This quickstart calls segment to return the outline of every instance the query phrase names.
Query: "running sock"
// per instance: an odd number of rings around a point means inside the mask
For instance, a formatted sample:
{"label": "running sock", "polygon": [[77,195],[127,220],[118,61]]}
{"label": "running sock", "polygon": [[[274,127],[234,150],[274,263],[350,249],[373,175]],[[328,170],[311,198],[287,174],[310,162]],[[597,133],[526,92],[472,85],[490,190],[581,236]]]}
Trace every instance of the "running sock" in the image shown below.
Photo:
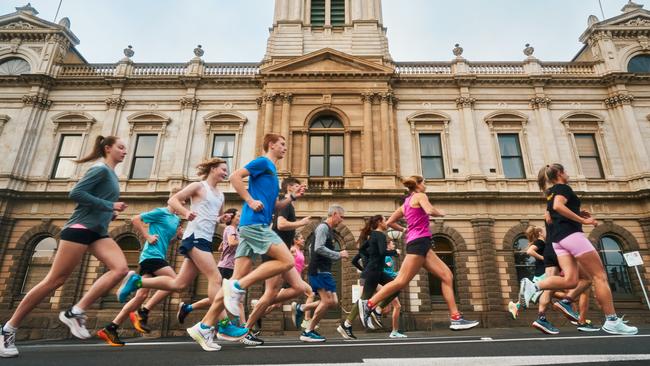
{"label": "running sock", "polygon": [[149,315],[150,310],[143,306],[139,309],[139,313],[142,315],[147,316]]}
{"label": "running sock", "polygon": [[377,305],[374,310],[378,313],[381,314],[383,309],[381,305]]}
{"label": "running sock", "polygon": [[18,328],[15,327],[9,324],[10,323],[5,323],[3,327],[2,326],[2,331],[6,333],[14,333],[16,332]]}
{"label": "running sock", "polygon": [[457,312],[455,313],[450,316],[451,320],[456,320],[454,321],[462,319],[462,314],[459,312]]}
{"label": "running sock", "polygon": [[211,328],[211,326],[209,326],[201,322],[200,324],[200,328],[206,330]]}
{"label": "running sock", "polygon": [[84,314],[84,310],[75,305],[70,309],[70,313],[75,315],[79,315]]}
{"label": "running sock", "polygon": [[113,322],[112,322],[105,326],[107,330],[115,332],[118,329],[119,325]]}
{"label": "running sock", "polygon": [[350,321],[346,319],[344,322],[344,326],[347,327],[351,327],[352,325]]}
{"label": "running sock", "polygon": [[607,315],[606,316],[606,320],[609,321],[616,321],[618,318],[616,314],[609,314]]}
{"label": "running sock", "polygon": [[233,283],[233,287],[238,290],[241,291],[245,290],[240,286],[240,285],[238,281],[234,281]]}
{"label": "running sock", "polygon": [[538,319],[544,321],[546,321],[546,317],[545,313],[541,312],[539,313],[538,314]]}

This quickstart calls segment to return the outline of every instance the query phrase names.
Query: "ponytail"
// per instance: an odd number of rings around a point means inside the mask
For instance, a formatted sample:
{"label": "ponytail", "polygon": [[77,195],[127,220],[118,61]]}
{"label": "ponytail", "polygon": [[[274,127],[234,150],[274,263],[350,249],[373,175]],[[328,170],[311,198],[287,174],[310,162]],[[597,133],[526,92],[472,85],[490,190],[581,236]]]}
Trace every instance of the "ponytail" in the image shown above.
{"label": "ponytail", "polygon": [[106,153],[105,148],[108,146],[113,146],[119,138],[115,136],[106,136],[106,137],[99,135],[96,139],[91,152],[86,156],[77,160],[76,159],[76,163],[84,163],[106,157]]}
{"label": "ponytail", "polygon": [[379,223],[385,218],[381,215],[374,215],[367,221],[364,227],[361,231],[360,235],[357,242],[359,246],[360,247],[362,243],[368,239],[371,231],[376,230],[379,225]]}
{"label": "ponytail", "polygon": [[527,228],[525,232],[525,235],[529,243],[529,245],[535,242],[535,240],[539,239],[541,235],[542,231],[542,228],[532,225]]}
{"label": "ponytail", "polygon": [[425,179],[421,176],[417,175],[414,175],[402,180],[402,184],[408,189],[410,193],[414,192],[417,187],[418,184],[422,183]]}
{"label": "ponytail", "polygon": [[542,167],[538,173],[538,185],[541,191],[545,192],[549,184],[554,184],[557,180],[560,174],[564,172],[564,167],[558,163],[554,163],[549,165]]}

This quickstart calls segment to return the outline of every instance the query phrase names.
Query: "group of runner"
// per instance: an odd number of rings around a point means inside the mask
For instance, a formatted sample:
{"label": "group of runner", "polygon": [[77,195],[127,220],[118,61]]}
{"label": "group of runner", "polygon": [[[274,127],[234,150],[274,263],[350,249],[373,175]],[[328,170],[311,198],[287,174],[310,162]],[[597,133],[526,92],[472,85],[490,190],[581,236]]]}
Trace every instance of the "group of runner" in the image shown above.
{"label": "group of runner", "polygon": [[[173,190],[166,206],[132,217],[132,224],[145,240],[139,263],[139,274],[129,270],[124,254],[108,233],[108,224],[127,208],[127,204],[119,201],[119,183],[114,169],[126,157],[127,149],[123,141],[116,136],[98,137],[91,153],[77,162],[100,161],[91,166],[69,195],[77,204],[71,217],[64,226],[52,267],[45,278],[27,293],[1,331],[0,357],[18,357],[15,340],[18,327],[26,316],[51,293],[63,284],[88,251],[108,268],[76,304],[58,315],[76,338],[87,339],[92,336],[86,327],[86,309],[122,281],[117,291],[118,300],[126,304],[112,321],[97,332],[98,336],[112,346],[124,346],[118,335],[118,328],[128,316],[138,332],[149,333],[149,312],[168,295],[186,288],[201,274],[207,278],[208,297],[191,304],[180,302],[176,316],[181,324],[193,310],[208,308],[202,319],[187,329],[187,333],[206,351],[219,351],[217,340],[240,341],[248,345],[260,345],[265,342],[259,338],[262,317],[271,310],[304,294],[308,301],[291,304],[292,321],[301,331],[299,339],[305,342],[322,342],[326,339],[317,331],[319,323],[330,309],[339,306],[332,266],[335,262],[348,257],[347,249],[337,250],[335,228],[345,220],[345,208],[331,204],[326,219],[315,227],[307,266],[303,252],[304,238],[296,231],[311,222],[310,216],[297,220],[293,203],[305,193],[305,186],[294,178],[285,178],[280,189],[276,166],[287,152],[285,137],[268,133],[263,139],[264,154],[229,175],[226,160],[212,158],[197,165],[197,173],[202,179],[179,190]],[[360,298],[337,330],[346,339],[355,339],[351,325],[357,316],[364,327],[374,330],[383,327],[381,315],[393,306],[391,338],[406,337],[399,330],[399,294],[422,268],[440,279],[443,297],[449,310],[451,330],[463,330],[476,327],[480,322],[464,319],[456,304],[451,269],[433,252],[431,244],[430,217],[443,217],[445,212],[432,206],[422,176],[412,176],[402,180],[409,193],[402,204],[388,219],[377,214],[368,220],[358,240],[359,254],[352,262],[360,269],[363,289]],[[513,317],[534,298],[539,298],[540,314],[533,326],[553,335],[557,332],[544,315],[553,294],[562,296],[553,306],[578,323],[579,329],[598,330],[585,319],[589,296],[586,291],[593,284],[597,299],[606,316],[602,329],[612,334],[637,334],[637,328],[628,325],[615,312],[606,274],[599,256],[582,231],[582,224],[597,225],[597,221],[580,208],[580,201],[568,184],[569,178],[561,164],[552,164],[540,170],[540,188],[547,194],[546,231],[534,228],[529,231],[530,253],[537,260],[534,281],[522,280],[521,300],[508,306]],[[236,209],[224,210],[224,194],[217,187],[227,178],[244,202],[241,213]],[[400,255],[386,235],[388,228],[405,233],[405,255],[397,273],[392,257]],[[264,283],[264,292],[246,319],[243,300],[248,289],[256,283]],[[167,261],[169,243],[180,237],[178,252],[185,257],[177,274]],[[212,240],[218,223],[225,224],[219,262],[214,261]],[[579,314],[571,306],[578,296],[581,300]],[[306,267],[308,282],[303,280],[302,273]],[[254,262],[259,256],[262,262],[254,269]],[[151,288],[157,290],[146,303]]]}

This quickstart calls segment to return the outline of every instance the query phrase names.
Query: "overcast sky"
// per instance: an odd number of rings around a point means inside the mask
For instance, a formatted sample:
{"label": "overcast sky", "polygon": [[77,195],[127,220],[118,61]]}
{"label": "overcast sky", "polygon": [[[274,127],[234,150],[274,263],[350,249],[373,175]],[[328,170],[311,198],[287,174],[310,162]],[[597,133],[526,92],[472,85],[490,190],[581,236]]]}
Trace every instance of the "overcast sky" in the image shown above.
{"label": "overcast sky", "polygon": [[[115,62],[123,57],[122,50],[128,44],[133,45],[135,51],[134,62],[184,62],[193,57],[192,51],[197,44],[202,44],[205,51],[204,59],[208,62],[255,62],[261,60],[265,51],[268,29],[272,23],[274,0],[63,0],[57,20],[65,16],[71,20],[71,29],[81,41],[78,49],[87,60],[94,63]],[[525,59],[522,51],[526,42],[536,48],[535,56],[546,61],[569,61],[582,46],[577,39],[586,28],[588,15],[593,14],[602,20],[601,10],[596,0],[383,0],[384,26],[388,28],[389,47],[393,58],[398,61],[450,61],[454,43],[460,43],[465,50],[463,56],[470,60],[514,61]],[[39,17],[50,21],[54,20],[59,0],[31,0],[32,5],[39,11]],[[606,18],[621,14],[620,10],[627,0],[601,0]],[[15,12],[15,7],[25,5],[25,0],[1,0],[0,14]],[[650,9],[650,0],[636,0],[636,2]]]}

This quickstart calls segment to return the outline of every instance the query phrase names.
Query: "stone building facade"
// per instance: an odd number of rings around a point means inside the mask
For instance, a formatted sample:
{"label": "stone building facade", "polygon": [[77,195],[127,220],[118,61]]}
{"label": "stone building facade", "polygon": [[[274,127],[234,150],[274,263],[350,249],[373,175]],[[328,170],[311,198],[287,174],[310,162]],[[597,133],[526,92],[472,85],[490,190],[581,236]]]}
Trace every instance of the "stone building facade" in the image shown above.
{"label": "stone building facade", "polygon": [[[90,64],[75,48],[79,43],[66,17],[57,24],[39,18],[30,5],[0,17],[0,155],[0,308],[5,319],[31,286],[44,277],[56,248],[56,240],[74,205],[66,195],[88,167],[70,162],[89,151],[95,135],[117,134],[129,145],[129,157],[117,168],[123,199],[130,207],[111,224],[111,235],[122,246],[131,266],[135,267],[141,240],[130,224],[130,216],[163,205],[170,189],[197,180],[193,165],[213,155],[229,159],[231,171],[257,156],[263,133],[278,132],[288,138],[289,152],[279,167],[280,176],[296,176],[309,184],[308,194],[295,205],[299,216],[324,217],[331,202],[346,207],[346,221],[337,228],[339,246],[354,252],[364,219],[376,213],[390,214],[400,203],[404,193],[398,177],[414,174],[425,174],[430,199],[448,215],[431,221],[436,251],[454,271],[458,303],[468,318],[480,319],[485,326],[529,324],[526,316],[514,323],[506,319],[506,304],[517,295],[519,278],[530,273],[529,259],[520,252],[526,244],[521,235],[529,224],[542,224],[543,200],[536,185],[536,172],[542,165],[557,161],[565,165],[585,206],[602,222],[586,234],[603,255],[619,311],[636,322],[648,322],[640,281],[622,260],[621,252],[640,251],[646,264],[640,270],[648,290],[650,285],[650,12],[630,1],[615,18],[600,20],[593,15],[580,39],[584,46],[570,62],[545,62],[534,57],[534,48],[526,45],[523,61],[477,62],[463,58],[463,48],[456,44],[450,62],[397,62],[390,55],[379,0],[277,0],[264,60],[250,63],[205,63],[200,45],[189,61],[175,64],[134,63],[132,47],[124,49],[125,57],[112,64]],[[105,270],[95,258],[88,255],[66,284],[39,306],[22,327],[19,338],[59,337],[68,333],[56,320],[56,311],[71,306]],[[434,329],[445,325],[448,314],[440,295],[439,283],[422,270],[402,294],[404,329]],[[206,295],[205,280],[201,278],[190,288],[169,298],[154,314],[155,335],[183,334],[174,317],[178,303]],[[336,268],[342,307],[349,309],[358,274],[347,261]],[[119,306],[111,294],[89,310],[89,328],[109,322]],[[268,317],[264,330],[279,332],[290,329],[287,314],[277,310]],[[228,207],[241,207],[241,202],[226,182],[222,185]],[[170,247],[171,263],[178,268],[182,258],[175,255],[176,243]],[[309,238],[317,224],[316,220],[302,231]],[[261,293],[259,285],[249,293],[249,301]],[[332,323],[342,315],[338,310],[329,314]],[[221,228],[217,230],[214,241],[219,243]]]}

